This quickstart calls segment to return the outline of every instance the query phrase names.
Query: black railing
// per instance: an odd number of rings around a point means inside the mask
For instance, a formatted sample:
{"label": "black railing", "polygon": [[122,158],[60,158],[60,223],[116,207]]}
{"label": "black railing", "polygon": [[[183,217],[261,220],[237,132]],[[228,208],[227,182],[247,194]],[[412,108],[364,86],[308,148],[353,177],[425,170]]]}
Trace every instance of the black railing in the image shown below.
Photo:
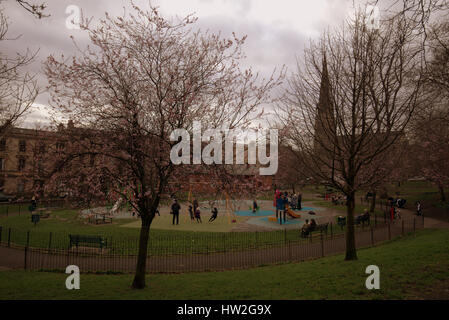
{"label": "black railing", "polygon": [[[344,252],[345,248],[345,231],[334,227],[332,232],[314,232],[306,238],[302,238],[298,230],[286,230],[266,232],[197,233],[182,235],[151,235],[148,245],[147,272],[162,273],[241,269],[276,263],[307,260]],[[95,235],[95,241],[87,241],[88,237],[79,237],[80,241],[75,245],[70,243],[70,233],[58,232],[45,233],[35,230],[22,230],[5,227],[0,227],[0,258],[5,257],[3,263],[13,268],[38,269],[51,270],[55,269],[64,270],[70,263],[79,266],[82,272],[134,272],[138,249],[138,237],[125,237],[117,235]],[[387,223],[378,223],[356,229],[356,244],[358,248],[370,246],[423,228],[424,222],[423,217],[414,217]]]}

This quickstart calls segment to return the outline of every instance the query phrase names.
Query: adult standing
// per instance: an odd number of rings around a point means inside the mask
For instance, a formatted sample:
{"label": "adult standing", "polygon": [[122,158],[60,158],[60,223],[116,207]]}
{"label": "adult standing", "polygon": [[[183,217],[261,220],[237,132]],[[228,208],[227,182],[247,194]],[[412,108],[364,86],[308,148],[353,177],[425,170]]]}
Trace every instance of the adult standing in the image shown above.
{"label": "adult standing", "polygon": [[279,219],[280,212],[283,210],[283,202],[284,204],[282,196],[279,194],[280,195],[276,197],[276,218]]}
{"label": "adult standing", "polygon": [[395,208],[393,204],[390,206],[390,221],[392,222],[394,221],[395,213]]}
{"label": "adult standing", "polygon": [[299,193],[297,199],[297,210],[302,210],[302,195],[303,194]]}
{"label": "adult standing", "polygon": [[179,223],[179,212],[181,208],[181,207],[175,198],[171,207],[171,211],[173,216],[173,219],[172,224],[175,225],[175,219],[176,221],[176,225],[180,224]]}
{"label": "adult standing", "polygon": [[286,212],[287,206],[289,202],[288,197],[288,193],[286,192],[283,197],[283,207],[282,211],[283,215],[283,220],[285,224],[286,221]]}

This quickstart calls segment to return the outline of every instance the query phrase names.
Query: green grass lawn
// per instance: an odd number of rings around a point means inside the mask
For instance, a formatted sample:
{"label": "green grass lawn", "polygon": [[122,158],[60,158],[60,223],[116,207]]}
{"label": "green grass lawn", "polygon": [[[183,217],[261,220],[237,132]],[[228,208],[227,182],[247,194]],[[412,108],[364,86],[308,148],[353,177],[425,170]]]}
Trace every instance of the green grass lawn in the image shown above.
{"label": "green grass lawn", "polygon": [[[70,291],[65,288],[66,274],[57,273],[22,271],[0,271],[0,299],[232,299],[401,299],[425,297],[430,290],[432,297],[449,299],[444,285],[449,281],[449,230],[422,230],[416,234],[397,239],[380,246],[358,251],[359,260],[348,262],[343,260],[343,254],[307,262],[286,264],[239,271],[166,275],[148,275],[148,288],[138,291],[130,289],[132,275],[105,275],[81,274],[81,289]],[[380,268],[380,290],[366,290],[365,285],[366,276],[365,271],[367,266],[374,264]]]}
{"label": "green grass lawn", "polygon": [[[439,190],[435,185],[427,181],[408,181],[400,184],[392,183],[383,185],[387,195],[394,198],[399,197],[403,198],[407,200],[405,208],[414,211],[416,210],[415,202],[420,201],[423,206],[424,215],[449,222],[449,202],[441,202]],[[324,194],[326,189],[324,186],[308,185],[302,188],[302,192],[308,193],[312,195]],[[383,214],[379,209],[379,201],[385,203],[386,199],[380,199],[381,194],[378,191],[376,202],[376,210],[379,217],[383,218]],[[361,190],[356,193],[356,200],[358,203],[361,198],[365,199],[366,190]],[[361,213],[366,206],[359,206],[355,211]]]}
{"label": "green grass lawn", "polygon": [[440,194],[436,186],[426,181],[408,181],[399,185],[395,184],[390,184],[386,186],[388,193],[395,197],[399,196],[407,199],[406,208],[414,211],[416,209],[415,205],[416,201],[420,201],[423,206],[423,211],[425,215],[439,219],[449,221],[449,203],[447,200],[445,203],[441,202]]}
{"label": "green grass lawn", "polygon": [[[214,223],[207,223],[209,216],[204,216],[202,225],[185,221],[184,216],[180,217],[180,226],[171,226],[171,215],[163,214],[156,217],[151,228],[149,245],[148,249],[150,254],[177,254],[182,253],[224,251],[237,250],[267,246],[283,245],[285,240],[296,241],[308,241],[299,237],[299,231],[294,229],[265,232],[226,232],[236,224],[230,223],[227,216],[221,215]],[[10,242],[14,244],[25,245],[27,238],[27,231],[30,230],[30,247],[61,249],[67,249],[69,245],[69,234],[94,235],[102,236],[107,239],[110,254],[136,254],[138,249],[138,241],[140,221],[135,219],[115,219],[113,224],[92,225],[84,223],[75,210],[54,210],[50,219],[43,219],[35,226],[31,223],[29,214],[0,217],[0,224],[2,230],[0,239],[2,243],[7,243],[9,235],[9,228],[11,228]],[[237,221],[243,221],[245,217],[237,217]]]}
{"label": "green grass lawn", "polygon": [[[335,205],[331,202],[322,200],[324,201],[313,201],[313,204],[320,207],[331,208],[341,212],[345,216],[347,211],[347,207],[344,205]],[[355,207],[355,217],[364,213],[364,209],[368,209],[369,211],[369,207],[368,205],[356,204]],[[384,215],[384,212],[377,207],[376,207],[374,211],[374,212],[378,219],[381,218],[383,219]]]}

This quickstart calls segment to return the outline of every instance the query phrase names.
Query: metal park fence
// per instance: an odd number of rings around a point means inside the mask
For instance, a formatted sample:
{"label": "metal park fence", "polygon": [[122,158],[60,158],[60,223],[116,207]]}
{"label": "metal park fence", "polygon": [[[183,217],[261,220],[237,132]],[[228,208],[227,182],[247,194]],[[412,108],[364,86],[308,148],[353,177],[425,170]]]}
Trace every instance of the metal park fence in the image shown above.
{"label": "metal park fence", "polygon": [[[148,245],[147,273],[164,273],[217,271],[248,268],[271,264],[308,260],[344,252],[346,244],[345,230],[333,227],[332,232],[313,232],[304,239],[297,230],[287,230],[263,232],[195,233],[183,235],[151,235]],[[0,226],[0,255],[1,265],[32,270],[64,270],[69,265],[77,265],[82,272],[134,272],[137,259],[139,237],[128,237],[116,235],[88,235],[53,232],[46,233],[33,230],[20,230]],[[388,223],[378,223],[356,229],[356,248],[368,247],[423,228],[425,220],[421,217],[412,217]]]}
{"label": "metal park fence", "polygon": [[[30,201],[12,201],[10,202],[0,202],[0,216],[21,215],[25,214],[29,214],[29,207],[31,203]],[[58,208],[65,208],[66,204],[64,199],[49,199],[47,200],[39,200],[37,209],[44,208],[50,210]]]}

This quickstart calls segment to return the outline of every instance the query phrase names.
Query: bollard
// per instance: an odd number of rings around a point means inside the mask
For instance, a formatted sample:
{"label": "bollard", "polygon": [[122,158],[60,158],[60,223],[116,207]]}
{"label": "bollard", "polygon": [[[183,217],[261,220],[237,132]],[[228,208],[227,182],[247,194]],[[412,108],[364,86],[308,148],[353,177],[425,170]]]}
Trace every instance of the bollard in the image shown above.
{"label": "bollard", "polygon": [[373,247],[374,245],[374,239],[373,228],[374,227],[370,226],[371,239],[371,243]]}
{"label": "bollard", "polygon": [[260,247],[258,245],[258,233],[259,232],[255,231],[255,236],[256,248]]}
{"label": "bollard", "polygon": [[388,240],[391,240],[391,232],[390,223],[388,223]]}
{"label": "bollard", "polygon": [[48,250],[50,253],[52,241],[52,232],[50,232],[49,237]]}
{"label": "bollard", "polygon": [[320,230],[321,250],[321,256],[324,257],[324,247],[323,234],[322,230]]}
{"label": "bollard", "polygon": [[416,235],[416,219],[414,216],[413,223],[413,230],[415,237]]}
{"label": "bollard", "polygon": [[30,231],[27,231],[27,237],[26,244],[24,252],[24,270],[28,269],[27,268],[27,256],[29,244],[30,235]]}
{"label": "bollard", "polygon": [[331,239],[333,239],[333,225],[331,221],[330,225],[331,229]]}

